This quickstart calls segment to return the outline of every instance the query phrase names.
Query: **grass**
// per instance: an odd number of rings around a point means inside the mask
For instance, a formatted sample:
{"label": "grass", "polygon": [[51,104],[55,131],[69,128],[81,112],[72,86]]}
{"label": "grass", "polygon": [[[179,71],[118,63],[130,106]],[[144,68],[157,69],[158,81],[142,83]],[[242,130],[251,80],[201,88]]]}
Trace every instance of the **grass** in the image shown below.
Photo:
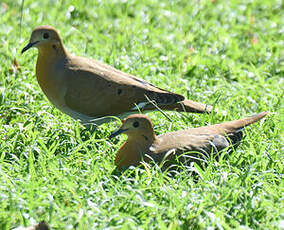
{"label": "grass", "polygon": [[[283,21],[283,3],[279,0],[246,0],[156,1],[152,0],[138,1],[72,1],[24,1],[23,10],[21,15],[22,1],[5,0],[0,3],[1,66],[0,73],[0,229],[6,230],[19,225],[28,225],[45,219],[53,229],[254,229],[279,229],[284,226],[283,183],[283,87],[284,64]],[[117,177],[112,176],[115,154],[125,139],[123,135],[110,142],[106,137],[119,126],[119,122],[102,125],[92,134],[79,124],[53,107],[45,97],[36,81],[35,75],[36,49],[20,56],[20,51],[28,41],[31,32],[34,27],[45,24],[52,25],[58,29],[68,50],[76,54],[100,60],[147,80],[158,86],[182,94],[191,99],[215,105],[218,109],[227,111],[226,117],[219,114],[202,115],[167,112],[171,122],[159,112],[147,113],[153,121],[157,135],[165,132],[241,118],[262,111],[271,111],[268,118],[246,129],[246,136],[239,148],[227,158],[217,162],[211,162],[205,170],[196,169],[201,176],[197,183],[187,170],[170,178],[156,167],[139,173],[139,169],[133,169],[135,177],[124,175]],[[14,57],[19,64],[18,70],[13,63]]]}

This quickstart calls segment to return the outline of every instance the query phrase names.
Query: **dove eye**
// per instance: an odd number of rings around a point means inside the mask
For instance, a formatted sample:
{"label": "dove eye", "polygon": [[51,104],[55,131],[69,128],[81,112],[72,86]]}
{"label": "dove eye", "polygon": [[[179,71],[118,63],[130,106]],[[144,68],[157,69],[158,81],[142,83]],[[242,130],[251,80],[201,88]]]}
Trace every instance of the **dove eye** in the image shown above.
{"label": "dove eye", "polygon": [[139,123],[140,122],[136,121],[133,123],[133,127],[135,128],[139,127]]}
{"label": "dove eye", "polygon": [[49,38],[49,34],[48,33],[44,33],[43,36],[44,39],[48,39]]}

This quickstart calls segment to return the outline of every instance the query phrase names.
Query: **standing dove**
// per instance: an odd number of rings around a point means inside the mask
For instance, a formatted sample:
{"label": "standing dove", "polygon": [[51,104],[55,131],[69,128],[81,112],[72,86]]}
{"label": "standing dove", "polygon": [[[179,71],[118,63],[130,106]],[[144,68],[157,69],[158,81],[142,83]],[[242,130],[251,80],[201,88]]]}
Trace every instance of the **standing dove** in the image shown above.
{"label": "standing dove", "polygon": [[236,147],[243,137],[242,129],[266,116],[269,112],[263,112],[256,115],[246,118],[198,128],[193,128],[167,133],[157,136],[155,135],[152,123],[146,115],[140,114],[134,114],[127,117],[118,131],[114,132],[110,137],[111,138],[123,133],[128,135],[128,140],[124,143],[116,154],[115,163],[118,169],[128,168],[130,166],[136,166],[140,164],[141,160],[148,161],[152,160],[159,164],[164,162],[162,169],[164,169],[177,164],[177,160],[186,164],[191,162],[195,162],[199,164],[207,159],[213,152],[215,157],[217,152],[232,146]]}
{"label": "standing dove", "polygon": [[71,55],[67,52],[57,31],[52,26],[39,26],[33,30],[29,43],[23,48],[22,53],[33,47],[38,48],[38,57],[36,67],[36,77],[41,88],[47,97],[58,109],[72,117],[81,120],[82,123],[91,123],[98,125],[111,120],[108,116],[117,116],[121,118],[133,113],[139,109],[144,110],[155,110],[156,108],[149,100],[154,102],[160,109],[202,113],[211,111],[213,107],[186,99],[182,96],[157,87],[143,80],[131,75],[118,70],[106,64],[90,59]]}

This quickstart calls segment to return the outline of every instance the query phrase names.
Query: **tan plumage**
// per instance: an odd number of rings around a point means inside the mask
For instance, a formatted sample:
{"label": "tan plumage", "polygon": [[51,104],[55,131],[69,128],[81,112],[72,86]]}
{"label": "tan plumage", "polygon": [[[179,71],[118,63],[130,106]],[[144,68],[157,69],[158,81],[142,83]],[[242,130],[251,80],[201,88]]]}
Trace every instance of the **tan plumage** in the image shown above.
{"label": "tan plumage", "polygon": [[154,133],[152,124],[150,120],[146,115],[136,114],[128,116],[123,122],[121,128],[110,136],[111,137],[124,133],[128,135],[128,139],[119,150],[115,159],[115,163],[118,169],[126,168],[132,165],[135,166],[139,165],[142,159],[145,161],[153,160],[157,163],[160,163],[166,159],[171,161],[166,162],[163,168],[167,168],[173,164],[172,159],[176,165],[176,156],[184,155],[178,159],[180,161],[187,164],[193,161],[199,163],[212,153],[216,153],[233,145],[236,146],[242,138],[242,133],[241,129],[251,124],[256,122],[267,115],[267,112],[263,112],[253,116],[239,120],[226,122],[219,124],[196,128],[192,128],[174,132],[167,133],[157,136]]}
{"label": "tan plumage", "polygon": [[153,100],[161,109],[203,113],[211,111],[212,107],[186,99],[182,96],[159,88],[143,80],[118,70],[106,64],[87,58],[70,55],[65,49],[58,33],[55,29],[49,26],[39,26],[32,33],[29,44],[22,50],[22,53],[34,46],[39,50],[36,68],[36,75],[40,86],[47,97],[58,109],[76,119],[80,119],[83,123],[92,120],[97,124],[109,121],[105,116],[116,116],[123,117],[130,113],[137,111],[137,105],[140,109],[147,110],[152,110],[157,109],[147,99]]}

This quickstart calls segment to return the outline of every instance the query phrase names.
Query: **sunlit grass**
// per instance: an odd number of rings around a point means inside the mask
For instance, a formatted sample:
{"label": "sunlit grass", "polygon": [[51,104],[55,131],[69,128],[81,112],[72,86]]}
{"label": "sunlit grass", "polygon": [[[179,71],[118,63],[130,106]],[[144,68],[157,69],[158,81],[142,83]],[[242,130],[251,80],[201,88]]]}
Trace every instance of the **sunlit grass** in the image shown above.
{"label": "sunlit grass", "polygon": [[[75,1],[24,1],[22,22],[20,27],[22,1],[3,0],[0,4],[0,32],[1,38],[0,61],[0,229],[8,229],[20,225],[28,225],[45,219],[53,229],[202,229],[209,227],[220,229],[276,229],[283,225],[283,83],[283,3],[277,0],[233,1],[151,1]],[[167,112],[171,122],[159,112],[149,113],[158,134],[190,127],[196,127],[240,118],[263,111],[271,111],[270,115],[264,120],[246,129],[246,137],[237,150],[219,162],[212,161],[204,171],[196,169],[200,176],[198,181],[185,169],[172,178],[155,167],[145,170],[133,169],[118,177],[113,175],[115,153],[125,139],[124,135],[111,141],[106,137],[119,126],[118,122],[102,125],[92,134],[78,123],[60,112],[49,103],[37,83],[35,77],[36,49],[21,55],[20,51],[28,41],[31,32],[34,27],[47,24],[56,27],[59,31],[66,47],[72,53],[97,59],[147,80],[160,87],[182,94],[190,99],[214,105],[221,111],[228,112],[224,117],[220,114],[202,115]],[[12,64],[15,57],[19,64],[19,68]],[[129,177],[130,172],[135,176]]]}

